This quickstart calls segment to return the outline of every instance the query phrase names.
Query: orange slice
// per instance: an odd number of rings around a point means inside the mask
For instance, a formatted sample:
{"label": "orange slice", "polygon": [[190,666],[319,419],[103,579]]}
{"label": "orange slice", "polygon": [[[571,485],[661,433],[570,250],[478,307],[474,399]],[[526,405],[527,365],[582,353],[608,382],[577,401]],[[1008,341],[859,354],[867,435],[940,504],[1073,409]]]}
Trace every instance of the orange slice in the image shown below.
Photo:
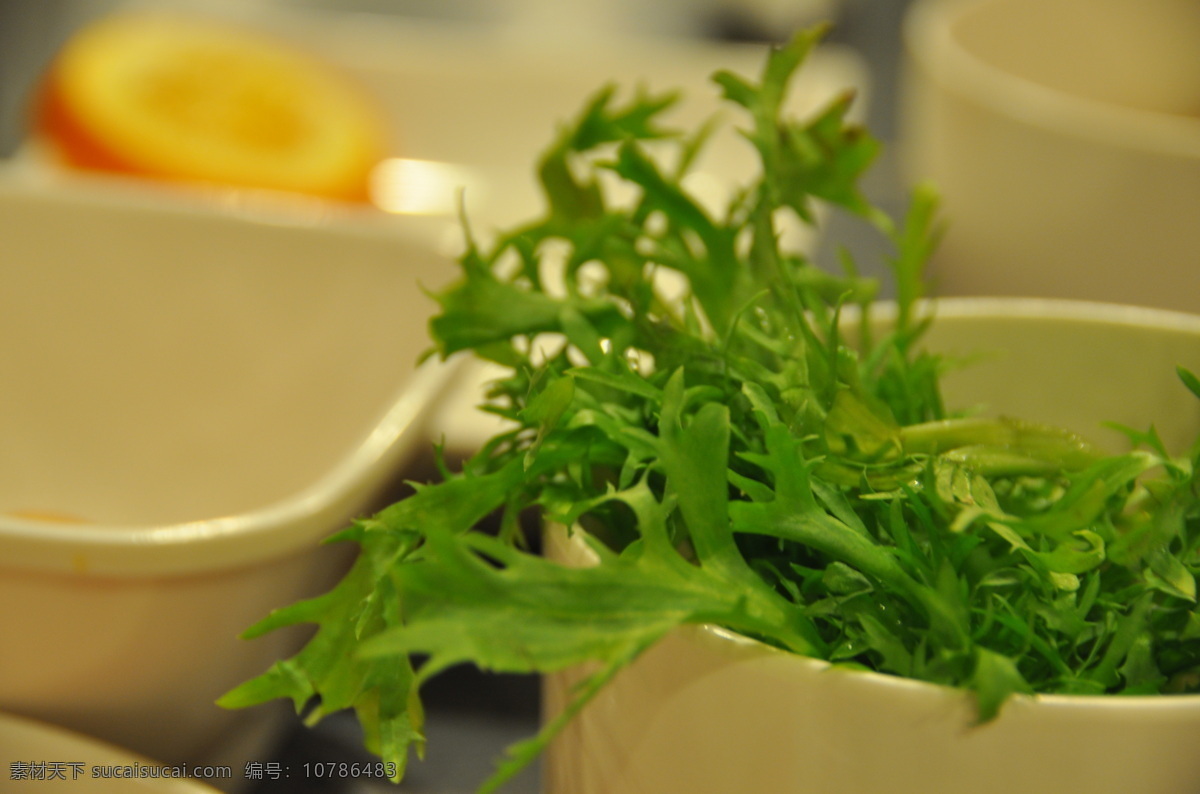
{"label": "orange slice", "polygon": [[79,168],[120,172],[164,179],[204,182],[305,193],[353,201],[366,200],[370,171],[384,156],[384,127],[376,108],[358,87],[326,63],[265,36],[216,22],[159,15],[122,15],[101,20],[75,34],[58,54],[38,91],[34,122],[35,133],[66,163]]}

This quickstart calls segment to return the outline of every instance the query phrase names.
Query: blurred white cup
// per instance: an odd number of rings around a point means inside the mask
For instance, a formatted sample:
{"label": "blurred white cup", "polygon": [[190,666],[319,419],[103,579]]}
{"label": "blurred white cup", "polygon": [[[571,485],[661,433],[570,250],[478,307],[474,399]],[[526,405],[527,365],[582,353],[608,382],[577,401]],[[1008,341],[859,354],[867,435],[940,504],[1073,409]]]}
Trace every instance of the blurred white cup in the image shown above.
{"label": "blurred white cup", "polygon": [[907,58],[901,114],[901,161],[907,178],[932,180],[943,196],[947,231],[934,263],[935,288],[939,293],[1069,297],[1200,311],[1200,4],[1192,0],[917,0],[909,11],[904,30]]}

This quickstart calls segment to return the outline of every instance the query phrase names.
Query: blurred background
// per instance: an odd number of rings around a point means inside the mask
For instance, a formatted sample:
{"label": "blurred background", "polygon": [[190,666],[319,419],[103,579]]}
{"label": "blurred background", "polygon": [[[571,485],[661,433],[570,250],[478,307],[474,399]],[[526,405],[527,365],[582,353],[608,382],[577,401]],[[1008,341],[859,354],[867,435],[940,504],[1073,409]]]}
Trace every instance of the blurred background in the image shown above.
{"label": "blurred background", "polygon": [[[894,77],[900,46],[900,21],[908,0],[666,0],[657,3],[585,0],[348,0],[213,0],[191,6],[243,15],[252,8],[440,20],[473,28],[556,28],[596,36],[627,33],[724,40],[779,40],[797,26],[824,19],[838,22],[830,39],[855,46],[870,63],[885,103]],[[10,154],[20,142],[25,101],[31,85],[61,43],[79,26],[127,4],[116,0],[46,0],[36,3],[0,0],[0,153]],[[871,115],[876,130],[885,136],[892,128],[892,110],[881,104]],[[188,7],[186,0],[164,0],[144,5]]]}
{"label": "blurred background", "polygon": [[[429,0],[165,0],[133,3],[114,0],[0,0],[0,158],[18,163],[27,149],[29,97],[54,54],[74,31],[120,7],[191,8],[276,27],[345,57],[366,75],[385,72],[388,48],[423,37],[464,34],[471,41],[518,41],[523,51],[544,46],[621,56],[636,41],[645,64],[660,52],[664,74],[673,74],[673,56],[713,53],[703,48],[766,45],[820,20],[834,23],[826,45],[839,56],[824,80],[845,81],[861,93],[860,117],[885,147],[863,186],[870,199],[895,216],[903,211],[910,185],[929,176],[943,191],[949,227],[934,277],[941,294],[999,294],[1078,298],[1200,310],[1200,50],[1200,4],[1186,0],[994,0],[956,2],[889,0]],[[488,677],[463,669],[439,678],[429,687],[429,758],[413,766],[403,792],[452,794],[471,791],[507,744],[537,729],[538,682],[528,677]],[[305,761],[364,760],[354,721],[335,717],[314,729],[295,728],[262,761],[296,768]],[[881,271],[887,245],[860,225],[834,215],[818,242],[818,258],[833,264],[841,247],[850,248],[868,274]],[[255,794],[389,790],[367,781],[267,777],[249,787]],[[447,94],[420,112],[462,114],[457,95]],[[1150,104],[1146,85],[1176,85],[1179,90]],[[507,790],[537,792],[536,768]],[[1122,95],[1089,90],[1093,83],[1128,85]],[[908,41],[918,43],[920,58],[905,58],[906,18]],[[574,111],[578,97],[551,111],[558,117]],[[486,61],[463,51],[463,70]],[[983,8],[978,17],[955,17],[958,8]],[[388,38],[394,32],[416,29],[417,38]],[[465,135],[486,134],[486,118]]]}
{"label": "blurred background", "polygon": [[[856,115],[885,146],[865,180],[863,190],[876,204],[896,216],[905,211],[908,187],[900,172],[896,145],[903,46],[902,22],[911,0],[664,0],[652,4],[639,0],[227,0],[48,0],[34,4],[11,0],[0,0],[0,157],[19,158],[28,133],[30,94],[56,50],[78,29],[117,10],[132,8],[182,9],[223,16],[280,29],[320,48],[343,32],[334,48],[338,56],[353,55],[355,38],[372,29],[406,28],[411,24],[436,34],[459,30],[472,37],[508,42],[537,41],[553,44],[561,55],[570,42],[590,43],[599,55],[591,68],[603,70],[631,40],[641,43],[641,75],[652,71],[654,42],[688,51],[689,45],[699,45],[690,63],[702,62],[697,78],[718,67],[723,50],[705,51],[706,46],[767,44],[784,40],[799,27],[827,22],[833,25],[825,43],[844,60],[822,80],[834,89],[839,82],[859,93]],[[836,267],[841,247],[853,252],[868,275],[883,275],[881,260],[889,246],[859,223],[833,214],[827,221],[831,232],[818,241],[817,259]],[[663,87],[683,68],[671,69],[673,54],[662,53]],[[543,104],[559,102],[558,118],[575,111],[577,100],[554,97]],[[376,70],[375,49],[354,66]],[[571,80],[584,69],[574,65],[565,70]],[[759,56],[753,50],[741,53],[748,63]],[[373,43],[386,46],[387,35],[381,32]],[[823,244],[825,239],[839,241],[836,247]],[[571,54],[576,61],[590,56]]]}
{"label": "blurred background", "polygon": [[[38,77],[60,45],[78,28],[114,10],[132,5],[169,8],[191,8],[234,16],[284,14],[391,20],[429,21],[502,35],[516,31],[521,35],[605,39],[628,36],[712,42],[767,42],[783,40],[797,27],[824,20],[836,23],[827,41],[852,48],[869,70],[872,97],[866,107],[870,129],[887,142],[896,131],[896,91],[901,51],[901,22],[909,0],[664,0],[655,4],[630,0],[389,0],[208,0],[163,0],[133,3],[116,0],[47,0],[37,3],[0,0],[0,156],[12,156],[25,139],[28,97]],[[875,171],[870,190],[889,206],[899,199],[887,153],[884,164]]]}

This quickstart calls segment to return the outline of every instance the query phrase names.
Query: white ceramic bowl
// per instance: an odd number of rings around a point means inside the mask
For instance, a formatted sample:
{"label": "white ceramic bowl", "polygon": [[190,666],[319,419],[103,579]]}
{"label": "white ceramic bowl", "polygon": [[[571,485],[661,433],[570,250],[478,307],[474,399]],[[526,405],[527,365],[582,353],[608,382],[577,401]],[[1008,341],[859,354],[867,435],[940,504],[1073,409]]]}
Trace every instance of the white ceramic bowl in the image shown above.
{"label": "white ceramic bowl", "polygon": [[4,748],[4,773],[11,789],[55,793],[87,791],[92,794],[217,794],[217,790],[199,781],[198,777],[224,778],[225,769],[175,766],[165,770],[149,759],[83,735],[36,721],[0,713],[0,747]]}
{"label": "white ceramic bowl", "polygon": [[[84,731],[165,762],[195,762],[248,753],[270,736],[253,723],[268,711],[225,712],[212,703],[220,694],[288,654],[295,636],[243,641],[237,635],[272,609],[324,590],[345,560],[343,554],[318,542],[370,507],[417,445],[425,443],[423,417],[455,373],[453,366],[415,364],[428,342],[425,324],[435,307],[420,286],[440,287],[453,271],[443,259],[399,234],[373,234],[336,225],[267,223],[212,209],[108,200],[86,191],[40,190],[0,183],[0,231],[4,252],[0,289],[0,556],[0,708]],[[27,512],[75,515],[86,523],[63,523],[20,517]]]}
{"label": "white ceramic bowl", "polygon": [[[836,669],[706,626],[675,632],[615,678],[577,717],[554,744],[544,765],[547,794],[723,794],[737,790],[780,794],[836,791],[897,794],[1058,794],[1064,791],[1193,794],[1200,789],[1200,759],[1194,746],[1200,734],[1200,695],[1149,697],[1019,697],[1005,705],[996,721],[974,728],[971,698],[963,692],[895,677]],[[1060,423],[1115,447],[1116,436],[1094,430],[1108,419],[1143,428],[1152,421],[1175,449],[1200,435],[1200,403],[1176,380],[1175,365],[1200,368],[1200,317],[1088,303],[962,299],[941,301],[929,346],[951,353],[996,350],[999,355],[946,380],[950,404],[987,404],[996,412]],[[576,675],[549,676],[544,690],[547,713],[556,713]],[[580,545],[564,547],[562,534],[549,536],[551,554],[580,562]]]}
{"label": "white ceramic bowl", "polygon": [[1200,6],[1188,0],[917,0],[910,9],[904,28],[908,65],[901,106],[900,153],[906,178],[932,180],[943,194],[948,228],[935,260],[936,285],[942,295],[986,294],[1080,298],[1200,312],[1200,225],[1195,218],[1200,195]]}

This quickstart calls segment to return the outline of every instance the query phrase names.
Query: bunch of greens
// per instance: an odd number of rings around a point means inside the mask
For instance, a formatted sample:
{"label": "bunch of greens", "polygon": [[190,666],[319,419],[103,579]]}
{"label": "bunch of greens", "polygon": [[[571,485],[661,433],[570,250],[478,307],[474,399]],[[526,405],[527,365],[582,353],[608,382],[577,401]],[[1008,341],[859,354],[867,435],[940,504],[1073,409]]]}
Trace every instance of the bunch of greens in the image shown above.
{"label": "bunch of greens", "polygon": [[[877,142],[847,121],[848,95],[803,122],[782,115],[789,79],[822,34],[810,30],[770,52],[759,83],[721,71],[713,80],[749,124],[742,132],[761,159],[761,170],[716,213],[688,193],[686,176],[709,131],[682,137],[660,127],[672,97],[640,94],[622,105],[611,90],[599,92],[547,151],[538,168],[548,205],[544,218],[499,237],[486,251],[469,239],[460,281],[443,293],[431,330],[441,355],[467,350],[506,369],[491,388],[489,408],[512,423],[461,468],[336,536],[362,546],[356,565],[333,591],[270,615],[251,635],[292,624],[317,623],[317,634],[300,653],[225,696],[230,707],[289,697],[312,718],[355,708],[373,749],[402,769],[411,749],[422,749],[420,682],[463,661],[501,672],[553,672],[590,660],[594,670],[563,715],[513,752],[489,785],[497,785],[527,763],[598,688],[668,632],[687,623],[714,623],[796,653],[973,690],[984,721],[1014,692],[1127,693],[1198,691],[1200,630],[1194,575],[1200,563],[1196,455],[1171,459],[1153,432],[1130,433],[1141,449],[1105,457],[1068,432],[1009,420],[951,415],[942,405],[938,381],[947,363],[917,346],[930,319],[920,309],[923,264],[934,243],[934,201],[918,190],[902,223],[896,224],[862,198],[856,182],[877,151]],[[879,288],[846,261],[845,273],[828,273],[782,243],[788,223],[811,224],[821,202],[859,216],[894,242],[895,321],[874,334],[869,316]],[[530,511],[585,535],[599,559],[595,567],[569,568],[524,549],[519,518]],[[666,294],[664,271],[684,277],[686,294]],[[629,201],[611,199],[613,181],[635,194]],[[477,528],[499,514],[499,534]],[[1181,371],[1185,384],[1200,395],[1197,379]]]}

